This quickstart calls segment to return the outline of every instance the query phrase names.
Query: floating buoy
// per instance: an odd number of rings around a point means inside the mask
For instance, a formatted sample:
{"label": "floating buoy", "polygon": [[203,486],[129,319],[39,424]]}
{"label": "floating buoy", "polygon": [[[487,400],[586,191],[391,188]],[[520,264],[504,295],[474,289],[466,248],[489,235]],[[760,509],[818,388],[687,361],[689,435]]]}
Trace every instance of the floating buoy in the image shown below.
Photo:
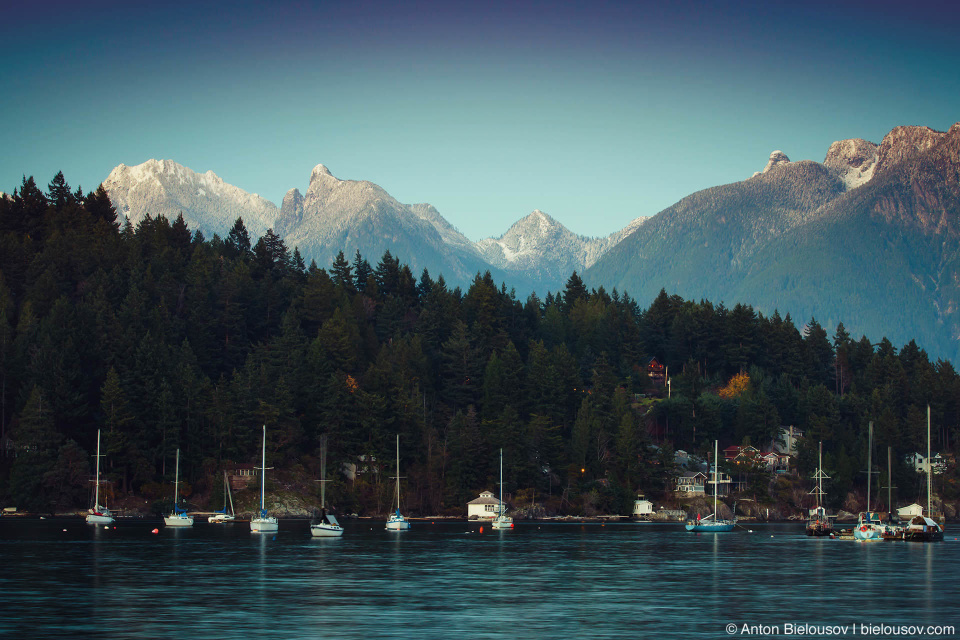
{"label": "floating buoy", "polygon": [[106,530],[109,530],[109,527],[105,525],[103,528]]}
{"label": "floating buoy", "polygon": [[156,528],[152,530],[151,533],[156,534],[160,533],[158,528]]}
{"label": "floating buoy", "polygon": [[483,528],[481,525],[479,532],[480,530],[480,533],[483,533]]}
{"label": "floating buoy", "polygon": [[64,529],[61,531],[66,532],[67,532],[67,529]]}

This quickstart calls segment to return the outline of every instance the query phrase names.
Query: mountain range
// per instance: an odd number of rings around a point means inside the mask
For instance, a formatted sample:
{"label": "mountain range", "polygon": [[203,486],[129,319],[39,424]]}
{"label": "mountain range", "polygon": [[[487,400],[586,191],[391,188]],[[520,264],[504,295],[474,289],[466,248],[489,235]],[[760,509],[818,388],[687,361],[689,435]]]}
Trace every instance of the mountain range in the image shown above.
{"label": "mountain range", "polygon": [[663,289],[687,298],[750,304],[759,311],[789,313],[799,325],[813,317],[829,329],[841,321],[854,336],[888,337],[897,345],[914,338],[935,357],[956,359],[960,353],[960,122],[944,133],[920,126],[897,126],[877,144],[859,138],[833,142],[822,163],[807,160],[793,162],[781,151],[773,151],[765,167],[747,180],[697,191],[651,218],[638,218],[608,237],[590,238],[574,234],[543,211],[535,210],[498,237],[471,242],[429,204],[402,204],[373,182],[337,179],[323,164],[313,168],[305,195],[295,188],[287,192],[280,206],[224,182],[210,170],[200,175],[168,159],[114,168],[104,185],[116,207],[135,224],[146,215],[183,216],[190,228],[224,236],[241,215],[253,238],[272,228],[292,248],[297,246],[304,257],[326,267],[341,249],[349,259],[358,250],[374,264],[387,249],[418,274],[426,267],[434,278],[442,274],[450,286],[467,286],[476,273],[486,271],[522,295],[560,290],[573,271],[578,271],[589,286],[626,291],[643,304]]}

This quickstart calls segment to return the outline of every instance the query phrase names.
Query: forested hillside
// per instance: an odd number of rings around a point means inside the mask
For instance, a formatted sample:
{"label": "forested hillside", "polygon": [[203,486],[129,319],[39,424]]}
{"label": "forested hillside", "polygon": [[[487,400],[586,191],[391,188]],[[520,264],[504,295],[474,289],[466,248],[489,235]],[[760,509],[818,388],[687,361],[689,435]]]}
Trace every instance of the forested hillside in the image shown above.
{"label": "forested hillside", "polygon": [[[950,448],[957,435],[960,380],[949,361],[932,362],[913,341],[899,349],[880,336],[852,338],[840,327],[832,337],[812,318],[801,333],[789,317],[759,315],[750,306],[687,301],[663,292],[644,310],[625,292],[587,289],[575,272],[562,291],[518,301],[507,285],[479,273],[466,291],[447,288],[441,275],[415,274],[388,251],[373,264],[363,255],[340,256],[330,265],[308,265],[273,232],[252,240],[239,219],[225,239],[193,233],[183,221],[148,217],[133,227],[122,225],[103,188],[85,195],[57,175],[43,193],[30,177],[0,205],[0,385],[3,445],[0,497],[24,508],[52,510],[86,506],[97,431],[102,429],[106,471],[116,495],[162,496],[172,479],[174,452],[181,450],[181,473],[196,500],[207,499],[222,470],[258,460],[260,425],[267,425],[268,463],[277,487],[317,487],[319,437],[327,433],[332,470],[357,464],[356,481],[337,474],[328,494],[339,509],[372,514],[387,509],[395,438],[399,434],[407,505],[414,514],[462,513],[465,503],[496,482],[498,449],[503,448],[506,492],[529,495],[559,512],[625,511],[638,489],[659,497],[672,484],[675,448],[705,454],[717,438],[722,446],[748,441],[765,449],[785,424],[807,431],[799,462],[802,474],[810,474],[818,441],[823,441],[834,504],[865,482],[866,422],[876,421],[876,448],[892,446],[897,458],[926,444],[925,405],[932,404],[935,449]],[[669,366],[671,391],[651,384],[646,367],[652,356]],[[895,484],[912,488],[917,481],[899,464]],[[937,487],[948,498],[957,492],[952,483]]]}

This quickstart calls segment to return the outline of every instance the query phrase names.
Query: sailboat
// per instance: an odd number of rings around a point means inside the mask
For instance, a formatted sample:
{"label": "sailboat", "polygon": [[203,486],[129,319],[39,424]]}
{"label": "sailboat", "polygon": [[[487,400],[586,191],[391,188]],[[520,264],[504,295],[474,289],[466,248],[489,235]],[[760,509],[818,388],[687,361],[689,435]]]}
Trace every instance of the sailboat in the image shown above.
{"label": "sailboat", "polygon": [[114,522],[114,517],[106,506],[101,506],[99,502],[99,466],[101,454],[100,453],[100,431],[98,428],[96,473],[95,486],[95,496],[94,505],[86,517],[87,524],[108,524]]}
{"label": "sailboat", "polygon": [[932,493],[932,477],[933,469],[931,461],[930,440],[930,406],[927,405],[927,434],[928,438],[927,457],[927,514],[915,516],[903,530],[903,539],[909,541],[916,541],[927,542],[942,541],[944,537],[944,530],[942,524],[936,522],[933,518],[931,497]]}
{"label": "sailboat", "polygon": [[278,520],[274,517],[269,517],[265,508],[265,473],[267,469],[265,466],[265,447],[266,433],[264,424],[263,429],[262,464],[261,469],[261,480],[260,509],[258,517],[250,519],[250,527],[252,532],[264,532],[266,533],[278,531]]}
{"label": "sailboat", "polygon": [[503,501],[503,460],[502,447],[500,453],[500,496],[498,508],[499,509],[499,513],[493,521],[492,526],[493,529],[510,529],[514,526],[512,517],[503,515],[506,510]]}
{"label": "sailboat", "polygon": [[810,512],[806,528],[806,534],[809,536],[825,536],[832,535],[834,531],[833,523],[831,523],[825,509],[821,503],[821,498],[823,494],[822,485],[822,480],[830,478],[823,473],[822,466],[822,441],[819,445],[819,459],[817,472],[813,475],[817,482],[814,491],[810,492],[817,496],[816,503],[816,508]]}
{"label": "sailboat", "polygon": [[709,532],[728,532],[733,530],[735,522],[731,520],[717,519],[717,512],[718,467],[718,443],[715,439],[715,451],[713,469],[714,503],[713,513],[702,519],[688,520],[685,526],[686,531]]}
{"label": "sailboat", "polygon": [[321,511],[320,518],[318,522],[311,523],[310,528],[312,537],[338,537],[342,536],[343,530],[342,526],[337,521],[336,517],[326,512],[325,503],[325,488],[327,480],[325,479],[327,438],[325,434],[321,438],[321,478],[319,481],[321,484]]}
{"label": "sailboat", "polygon": [[[232,495],[229,480],[226,471],[223,472],[224,480],[224,508],[208,518],[208,523],[223,523],[235,521],[235,514],[232,499]],[[229,513],[227,513],[227,503],[229,499]]]}
{"label": "sailboat", "polygon": [[879,513],[880,512],[870,511],[872,476],[872,451],[873,423],[871,420],[868,425],[868,460],[867,511],[859,513],[858,521],[853,531],[855,539],[861,541],[877,541],[882,540],[885,532],[885,528]]}
{"label": "sailboat", "polygon": [[173,509],[169,516],[164,516],[164,522],[167,527],[188,527],[194,525],[194,517],[187,515],[186,511],[179,506],[178,480],[179,472],[179,450],[177,448],[175,474],[175,488]]}
{"label": "sailboat", "polygon": [[401,476],[399,476],[399,435],[397,435],[397,465],[396,488],[396,509],[388,518],[385,527],[386,530],[391,530],[395,531],[408,530],[411,528],[410,522],[400,513],[400,482]]}

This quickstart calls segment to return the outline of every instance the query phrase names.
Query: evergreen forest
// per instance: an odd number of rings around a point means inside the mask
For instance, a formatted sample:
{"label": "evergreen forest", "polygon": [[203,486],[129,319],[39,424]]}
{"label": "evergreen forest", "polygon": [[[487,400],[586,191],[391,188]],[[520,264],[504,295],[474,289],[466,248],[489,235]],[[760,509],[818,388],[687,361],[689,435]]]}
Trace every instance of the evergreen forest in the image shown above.
{"label": "evergreen forest", "polygon": [[[398,434],[405,509],[413,515],[464,515],[466,502],[497,486],[502,448],[505,490],[517,502],[544,504],[547,513],[629,513],[637,492],[667,501],[678,469],[674,452],[681,449],[705,458],[714,445],[750,444],[767,451],[787,424],[804,432],[794,464],[807,490],[822,441],[829,504],[841,508],[866,489],[867,423],[874,422],[875,487],[896,485],[903,505],[917,497],[918,477],[903,458],[927,447],[927,405],[931,406],[933,451],[949,453],[960,433],[960,378],[949,360],[932,361],[914,341],[898,347],[881,336],[850,336],[841,324],[829,330],[814,320],[760,314],[747,304],[686,300],[662,290],[646,307],[623,290],[588,289],[575,271],[562,290],[520,300],[507,285],[479,272],[466,289],[448,287],[441,274],[414,273],[396,256],[338,255],[331,265],[310,264],[271,231],[252,239],[239,218],[226,238],[190,231],[183,218],[147,217],[134,226],[119,215],[102,187],[85,194],[57,174],[44,190],[27,177],[13,195],[0,199],[0,499],[23,510],[50,512],[88,508],[98,429],[114,503],[130,497],[169,508],[177,449],[184,497],[193,508],[220,508],[213,499],[223,471],[259,463],[261,428],[266,425],[271,491],[318,495],[321,436],[328,442],[328,499],[341,513],[383,514],[390,506]],[[789,482],[758,472],[751,475],[749,494],[765,500],[791,500]],[[935,481],[942,499],[958,498],[955,466]],[[653,358],[667,367],[669,387],[647,375]],[[893,481],[885,476],[887,446],[895,462]]]}

